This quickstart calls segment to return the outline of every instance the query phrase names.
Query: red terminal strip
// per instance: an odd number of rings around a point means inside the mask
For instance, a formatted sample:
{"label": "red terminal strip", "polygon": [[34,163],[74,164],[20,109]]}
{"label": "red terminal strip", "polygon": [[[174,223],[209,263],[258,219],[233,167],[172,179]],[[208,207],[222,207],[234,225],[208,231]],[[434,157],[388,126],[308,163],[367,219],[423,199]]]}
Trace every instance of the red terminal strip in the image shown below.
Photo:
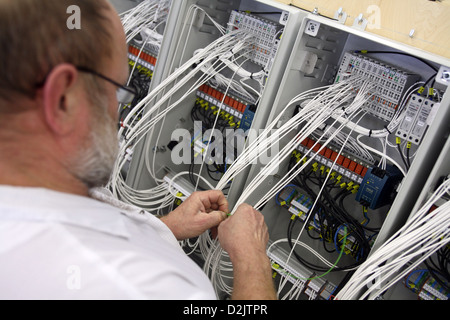
{"label": "red terminal strip", "polygon": [[309,138],[305,138],[301,143],[301,144],[309,149],[313,149],[313,151],[317,153],[320,150],[319,154],[329,159],[333,162],[337,159],[337,164],[347,169],[361,177],[364,177],[367,172],[368,168],[342,155],[337,158],[338,153],[326,147],[324,147],[321,151],[322,145]]}
{"label": "red terminal strip", "polygon": [[359,175],[362,176],[362,173],[364,169],[364,166],[363,166],[359,164],[357,164],[355,169],[354,172]]}
{"label": "red terminal strip", "polygon": [[145,52],[144,51],[140,52],[141,50],[131,45],[129,47],[129,53],[130,53],[143,60],[149,63],[154,66],[156,65],[156,63],[157,59],[154,57]]}
{"label": "red terminal strip", "polygon": [[229,96],[224,97],[224,93],[221,92],[205,84],[198,89],[201,91],[210,96],[214,98],[218,101],[223,101],[225,105],[226,105],[236,110],[241,113],[245,112],[246,106],[244,103],[240,102],[233,98]]}

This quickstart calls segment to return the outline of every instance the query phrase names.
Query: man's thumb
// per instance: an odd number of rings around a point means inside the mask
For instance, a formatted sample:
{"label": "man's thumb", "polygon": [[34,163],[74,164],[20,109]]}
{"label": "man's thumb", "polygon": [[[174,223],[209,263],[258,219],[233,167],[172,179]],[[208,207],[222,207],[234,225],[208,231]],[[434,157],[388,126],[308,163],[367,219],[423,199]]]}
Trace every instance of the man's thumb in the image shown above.
{"label": "man's thumb", "polygon": [[223,221],[227,218],[227,213],[220,211],[213,211],[209,213],[208,213],[210,225],[209,228],[215,227],[217,226]]}

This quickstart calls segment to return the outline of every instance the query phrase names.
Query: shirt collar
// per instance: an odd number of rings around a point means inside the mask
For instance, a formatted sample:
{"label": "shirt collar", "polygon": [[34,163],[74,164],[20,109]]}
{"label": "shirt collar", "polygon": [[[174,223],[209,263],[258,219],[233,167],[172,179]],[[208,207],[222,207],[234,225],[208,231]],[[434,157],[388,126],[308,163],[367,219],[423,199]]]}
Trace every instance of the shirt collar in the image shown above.
{"label": "shirt collar", "polygon": [[122,237],[129,238],[129,233],[125,223],[125,218],[119,209],[105,203],[86,197],[75,195],[39,188],[28,188],[20,187],[0,186],[0,220],[55,222],[87,228]]}

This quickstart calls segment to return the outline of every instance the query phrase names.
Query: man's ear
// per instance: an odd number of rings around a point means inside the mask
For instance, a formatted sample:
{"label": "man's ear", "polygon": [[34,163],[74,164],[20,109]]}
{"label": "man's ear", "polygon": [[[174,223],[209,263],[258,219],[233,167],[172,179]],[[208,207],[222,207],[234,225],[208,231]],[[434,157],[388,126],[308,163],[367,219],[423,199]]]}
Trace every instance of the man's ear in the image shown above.
{"label": "man's ear", "polygon": [[61,64],[52,69],[46,80],[46,81],[43,87],[43,103],[45,119],[50,129],[57,134],[63,135],[73,130],[76,124],[76,110],[74,102],[77,100],[74,98],[75,92],[75,84],[78,78],[78,72],[75,66],[68,64]]}

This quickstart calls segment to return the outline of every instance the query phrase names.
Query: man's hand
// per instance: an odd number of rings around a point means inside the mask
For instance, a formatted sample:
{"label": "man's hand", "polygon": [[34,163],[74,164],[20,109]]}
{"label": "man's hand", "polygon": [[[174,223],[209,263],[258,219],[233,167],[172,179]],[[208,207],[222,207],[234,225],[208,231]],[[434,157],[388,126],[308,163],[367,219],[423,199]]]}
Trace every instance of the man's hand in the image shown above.
{"label": "man's hand", "polygon": [[262,214],[249,205],[244,204],[239,206],[235,213],[225,221],[221,223],[218,229],[219,240],[222,247],[229,254],[233,267],[234,278],[232,300],[268,300],[277,299],[277,295],[274,287],[270,261],[266,253],[266,249],[269,238],[268,229]]}
{"label": "man's hand", "polygon": [[239,262],[242,260],[247,260],[250,255],[261,255],[266,256],[266,249],[269,237],[267,225],[266,225],[262,214],[249,205],[243,204],[238,208],[234,214],[219,226],[219,240],[223,249],[228,252],[232,261]]}
{"label": "man's hand", "polygon": [[211,191],[195,192],[177,208],[166,216],[162,217],[161,219],[171,230],[174,234],[177,240],[184,240],[198,236],[210,229],[218,226],[221,222],[227,218],[228,207],[228,203],[223,193],[217,190],[209,190]]}

